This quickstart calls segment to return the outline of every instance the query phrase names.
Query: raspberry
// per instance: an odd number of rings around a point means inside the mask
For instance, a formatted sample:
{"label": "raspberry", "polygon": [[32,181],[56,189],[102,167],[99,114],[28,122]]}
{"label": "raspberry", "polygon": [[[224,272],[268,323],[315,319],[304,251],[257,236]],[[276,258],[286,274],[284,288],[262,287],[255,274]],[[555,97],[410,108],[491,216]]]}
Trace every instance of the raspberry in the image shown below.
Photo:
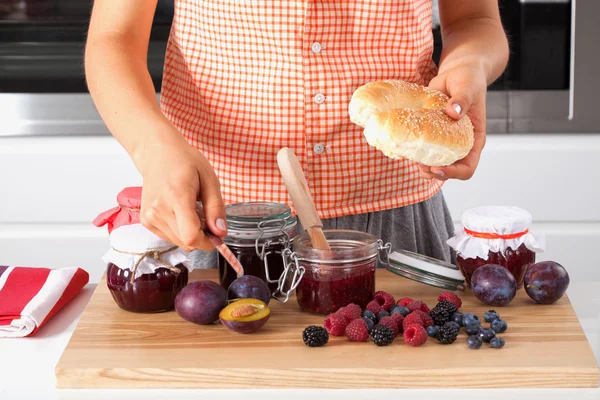
{"label": "raspberry", "polygon": [[427,332],[422,326],[418,325],[411,325],[405,330],[404,335],[405,342],[411,346],[420,346],[427,341]]}
{"label": "raspberry", "polygon": [[381,306],[376,302],[378,301],[373,300],[367,304],[366,309],[372,312],[374,313],[372,314],[378,315],[382,310]]}
{"label": "raspberry", "polygon": [[347,323],[345,317],[339,314],[331,314],[325,319],[324,326],[328,333],[333,336],[341,336],[344,334]]}
{"label": "raspberry", "polygon": [[403,319],[403,330],[406,331],[406,329],[410,326],[415,324],[419,325],[423,327],[424,325],[423,318],[422,320],[421,316],[415,313],[412,313]]}
{"label": "raspberry", "polygon": [[377,291],[374,295],[374,301],[376,301],[385,311],[389,311],[392,306],[395,305],[395,301],[394,297],[390,294],[386,292],[382,291]]}
{"label": "raspberry", "polygon": [[399,331],[397,323],[389,316],[384,316],[379,322],[380,325],[383,325],[389,327],[393,332],[395,337],[398,335]]}
{"label": "raspberry", "polygon": [[351,341],[358,342],[366,342],[369,338],[368,328],[366,322],[362,319],[356,319],[349,323],[345,330],[345,334],[347,338]]}
{"label": "raspberry", "polygon": [[334,314],[341,315],[345,318],[347,323],[348,323],[356,319],[361,318],[362,311],[360,307],[360,306],[357,305],[352,303],[347,306],[341,308]]}
{"label": "raspberry", "polygon": [[392,318],[396,323],[398,327],[399,332],[402,332],[403,330],[403,323],[404,317],[400,314],[391,314],[390,318]]}
{"label": "raspberry", "polygon": [[462,306],[462,302],[460,298],[455,293],[448,291],[446,291],[441,293],[438,297],[438,302],[441,302],[442,300],[446,300],[454,304],[457,309],[458,309]]}
{"label": "raspberry", "polygon": [[422,317],[424,329],[435,324],[434,323],[434,322],[430,315],[420,310],[416,310],[412,312]]}
{"label": "raspberry", "polygon": [[413,299],[409,298],[403,298],[399,300],[398,300],[397,304],[405,307],[412,302],[413,302]]}
{"label": "raspberry", "polygon": [[410,303],[409,303],[407,307],[411,312],[417,310],[424,311],[422,312],[428,313],[430,310],[428,306],[424,303],[420,301],[414,301]]}

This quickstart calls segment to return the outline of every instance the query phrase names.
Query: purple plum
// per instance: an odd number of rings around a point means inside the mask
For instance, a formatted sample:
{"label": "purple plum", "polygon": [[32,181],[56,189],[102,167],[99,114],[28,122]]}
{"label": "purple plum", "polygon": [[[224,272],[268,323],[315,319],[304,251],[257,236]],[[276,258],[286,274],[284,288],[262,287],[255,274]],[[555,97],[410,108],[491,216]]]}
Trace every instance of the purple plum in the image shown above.
{"label": "purple plum", "polygon": [[471,289],[476,298],[485,304],[495,306],[504,306],[510,303],[514,298],[516,294],[517,286],[514,276],[505,268],[499,265],[493,264],[487,264],[474,271],[471,280]]}
{"label": "purple plum", "polygon": [[526,273],[524,281],[525,290],[531,299],[540,304],[552,304],[559,300],[564,294],[569,286],[570,280],[569,274],[563,266],[553,261],[546,261],[537,263],[531,266]]}
{"label": "purple plum", "polygon": [[261,279],[255,276],[249,275],[244,275],[233,281],[230,285],[227,292],[229,300],[233,300],[247,298],[254,298],[262,301],[268,305],[271,298],[271,292],[267,284]]}
{"label": "purple plum", "polygon": [[178,293],[175,299],[175,309],[182,318],[190,322],[203,325],[211,324],[218,320],[220,311],[227,305],[227,294],[224,288],[212,281],[202,280],[204,281],[196,281],[189,284]]}

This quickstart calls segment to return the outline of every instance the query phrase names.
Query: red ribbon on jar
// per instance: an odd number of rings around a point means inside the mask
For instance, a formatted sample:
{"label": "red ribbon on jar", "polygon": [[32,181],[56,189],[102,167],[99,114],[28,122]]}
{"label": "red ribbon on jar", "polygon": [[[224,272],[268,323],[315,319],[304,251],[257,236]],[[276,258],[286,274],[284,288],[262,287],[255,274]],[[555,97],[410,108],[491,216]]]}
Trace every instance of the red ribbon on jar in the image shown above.
{"label": "red ribbon on jar", "polygon": [[504,239],[506,240],[511,239],[515,239],[523,236],[529,233],[529,229],[523,230],[525,231],[515,233],[507,234],[502,234],[482,232],[478,232],[474,231],[464,228],[465,233],[466,233],[470,236],[478,238],[487,239]]}

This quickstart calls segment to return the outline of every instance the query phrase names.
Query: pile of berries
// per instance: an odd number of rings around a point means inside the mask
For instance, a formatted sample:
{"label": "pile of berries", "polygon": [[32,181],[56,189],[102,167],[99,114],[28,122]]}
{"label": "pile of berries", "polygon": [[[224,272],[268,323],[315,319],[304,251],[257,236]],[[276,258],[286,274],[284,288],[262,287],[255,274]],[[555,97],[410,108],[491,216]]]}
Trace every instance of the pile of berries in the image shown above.
{"label": "pile of berries", "polygon": [[411,346],[422,346],[430,336],[442,344],[455,343],[462,327],[468,335],[467,344],[472,349],[480,348],[483,342],[489,343],[492,348],[500,348],[504,346],[504,339],[496,337],[496,333],[506,332],[507,325],[494,310],[484,314],[485,321],[490,323],[490,329],[482,328],[480,319],[473,313],[462,314],[458,311],[462,305],[461,299],[455,294],[449,291],[441,293],[438,297],[438,302],[431,310],[424,302],[407,298],[403,298],[397,301],[389,293],[378,291],[364,309],[355,304],[350,304],[327,316],[322,327],[310,326],[303,331],[303,339],[306,345],[313,347],[325,345],[331,336],[345,336],[349,341],[364,342],[371,340],[376,346],[386,346],[391,344],[399,335],[403,336],[405,343]]}

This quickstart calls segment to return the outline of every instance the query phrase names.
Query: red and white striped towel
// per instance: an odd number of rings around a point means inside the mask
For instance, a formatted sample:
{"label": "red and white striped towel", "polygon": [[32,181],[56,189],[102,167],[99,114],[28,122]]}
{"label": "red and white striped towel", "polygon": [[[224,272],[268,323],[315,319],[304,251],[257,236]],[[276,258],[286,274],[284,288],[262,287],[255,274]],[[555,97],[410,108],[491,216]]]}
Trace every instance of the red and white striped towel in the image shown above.
{"label": "red and white striped towel", "polygon": [[23,337],[33,335],[83,288],[89,282],[89,276],[87,272],[77,267],[55,270],[44,268],[14,267],[0,266],[0,337]]}

